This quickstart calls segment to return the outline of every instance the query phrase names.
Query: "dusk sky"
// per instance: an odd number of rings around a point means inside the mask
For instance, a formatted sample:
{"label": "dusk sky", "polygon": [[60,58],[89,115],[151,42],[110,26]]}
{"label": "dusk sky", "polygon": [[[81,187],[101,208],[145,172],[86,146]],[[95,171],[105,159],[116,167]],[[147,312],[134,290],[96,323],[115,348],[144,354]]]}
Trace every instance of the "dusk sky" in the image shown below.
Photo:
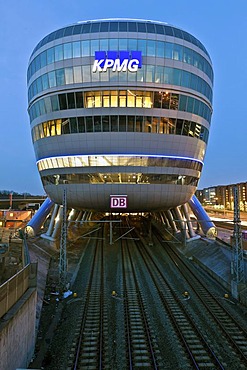
{"label": "dusk sky", "polygon": [[54,0],[0,0],[0,12],[1,16],[0,35],[1,56],[0,61],[0,97],[1,119],[0,151],[1,155],[0,168],[0,190],[11,190],[22,193],[27,192],[36,195],[44,193],[36,165],[35,157],[31,138],[27,108],[27,98],[26,75],[29,58],[35,46],[44,36],[57,29],[79,21],[103,18],[133,18],[163,21],[188,31],[202,42],[210,54],[213,64],[215,78],[214,83],[213,115],[206,157],[201,179],[199,183],[198,189],[206,187],[247,181],[247,148],[246,141],[247,131],[246,127],[247,97],[247,41],[247,0],[239,0],[232,2],[225,0],[210,0],[204,1],[184,0],[168,1],[154,0],[116,1]]}

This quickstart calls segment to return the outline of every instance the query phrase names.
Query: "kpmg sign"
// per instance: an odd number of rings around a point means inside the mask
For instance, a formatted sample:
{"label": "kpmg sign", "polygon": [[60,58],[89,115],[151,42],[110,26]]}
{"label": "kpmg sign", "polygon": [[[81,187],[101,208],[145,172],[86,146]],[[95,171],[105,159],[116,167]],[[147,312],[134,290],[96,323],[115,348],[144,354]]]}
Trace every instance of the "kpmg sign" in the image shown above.
{"label": "kpmg sign", "polygon": [[142,51],[106,51],[108,52],[102,51],[95,51],[95,59],[92,70],[93,73],[98,72],[105,72],[109,69],[112,69],[113,72],[126,72],[127,70],[130,72],[137,72],[138,68],[142,67]]}

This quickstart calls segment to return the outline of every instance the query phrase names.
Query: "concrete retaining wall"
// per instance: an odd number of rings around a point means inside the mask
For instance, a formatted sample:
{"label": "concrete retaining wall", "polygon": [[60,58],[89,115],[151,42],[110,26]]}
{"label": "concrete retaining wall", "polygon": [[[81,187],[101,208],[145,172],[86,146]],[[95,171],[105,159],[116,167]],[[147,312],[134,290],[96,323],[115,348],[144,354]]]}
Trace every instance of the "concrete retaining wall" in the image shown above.
{"label": "concrete retaining wall", "polygon": [[7,370],[16,370],[17,367],[27,368],[33,356],[35,347],[35,333],[36,311],[37,293],[36,288],[29,288],[12,308],[0,319],[0,369]]}

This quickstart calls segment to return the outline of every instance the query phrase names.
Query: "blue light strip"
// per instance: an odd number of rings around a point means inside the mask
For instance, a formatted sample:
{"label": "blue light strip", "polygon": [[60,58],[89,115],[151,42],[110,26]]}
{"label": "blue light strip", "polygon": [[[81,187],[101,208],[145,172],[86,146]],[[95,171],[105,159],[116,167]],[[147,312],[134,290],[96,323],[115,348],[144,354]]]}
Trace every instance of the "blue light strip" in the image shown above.
{"label": "blue light strip", "polygon": [[119,157],[143,157],[160,158],[175,159],[189,160],[201,163],[204,166],[204,162],[198,159],[190,157],[174,156],[165,155],[161,155],[157,154],[158,155],[139,154],[116,154],[108,153],[102,154],[96,153],[98,154],[89,154],[85,155],[77,154],[61,156],[57,156],[47,157],[42,158],[37,161],[36,162],[37,166],[41,161],[48,159],[58,159],[76,157],[86,157],[84,158],[91,157],[101,157],[99,156],[106,157],[114,157],[112,156]]}

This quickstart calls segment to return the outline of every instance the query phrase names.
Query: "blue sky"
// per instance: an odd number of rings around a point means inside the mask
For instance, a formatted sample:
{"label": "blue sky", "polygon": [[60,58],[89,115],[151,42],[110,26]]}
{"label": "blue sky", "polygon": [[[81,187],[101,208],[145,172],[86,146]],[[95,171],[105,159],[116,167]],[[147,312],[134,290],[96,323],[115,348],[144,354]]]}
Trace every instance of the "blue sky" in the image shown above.
{"label": "blue sky", "polygon": [[27,106],[26,72],[29,58],[33,49],[40,40],[49,33],[59,28],[82,20],[104,18],[127,17],[163,21],[181,28],[191,33],[203,43],[211,56],[215,74],[213,106],[214,110],[204,168],[199,184],[199,188],[222,184],[247,181],[246,172],[247,168],[246,121],[247,75],[247,45],[246,41],[247,31],[247,0],[239,0],[232,2],[225,0],[209,0],[205,1],[183,0],[178,0],[171,2],[159,0],[112,1],[58,0],[0,0],[0,12],[1,16],[0,31],[0,106],[1,112],[0,159],[0,190],[13,190],[21,193],[26,192],[33,194],[45,194],[43,189],[36,166],[34,152],[31,139]]}

